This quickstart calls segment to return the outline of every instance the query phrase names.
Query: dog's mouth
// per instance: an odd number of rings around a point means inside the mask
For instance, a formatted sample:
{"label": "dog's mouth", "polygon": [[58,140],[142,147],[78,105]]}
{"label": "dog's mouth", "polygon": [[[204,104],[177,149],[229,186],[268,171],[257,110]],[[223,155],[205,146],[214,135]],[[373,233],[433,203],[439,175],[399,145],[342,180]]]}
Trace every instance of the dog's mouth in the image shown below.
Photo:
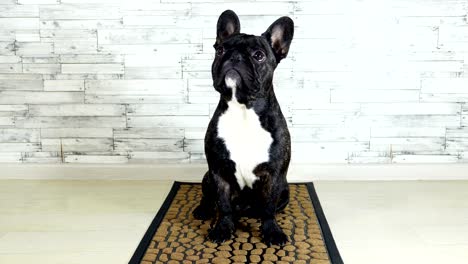
{"label": "dog's mouth", "polygon": [[220,69],[218,73],[217,78],[213,78],[215,88],[226,100],[230,100],[235,99],[241,104],[245,104],[256,99],[259,89],[260,85],[256,83],[254,77],[254,73],[248,70],[247,65],[240,65],[234,66],[230,65],[226,65]]}
{"label": "dog's mouth", "polygon": [[230,69],[226,71],[224,80],[227,87],[233,89],[237,88],[241,85],[242,81],[242,79],[239,73],[234,69]]}

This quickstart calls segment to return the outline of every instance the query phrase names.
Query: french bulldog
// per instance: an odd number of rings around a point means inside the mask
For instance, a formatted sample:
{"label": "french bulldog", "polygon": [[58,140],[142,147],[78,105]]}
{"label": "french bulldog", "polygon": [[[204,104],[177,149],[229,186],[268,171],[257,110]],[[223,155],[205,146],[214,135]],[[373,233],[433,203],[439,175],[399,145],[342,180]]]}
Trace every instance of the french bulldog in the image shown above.
{"label": "french bulldog", "polygon": [[282,17],[277,20],[260,36],[240,33],[240,24],[238,16],[232,10],[226,10],[220,16],[217,23],[217,34],[214,46],[215,56],[212,66],[213,86],[220,95],[219,103],[208,126],[205,138],[205,153],[209,169],[202,181],[202,198],[200,204],[193,212],[194,218],[204,220],[214,218],[215,224],[208,234],[208,238],[213,242],[220,243],[230,239],[235,229],[235,224],[241,216],[255,217],[261,220],[261,230],[263,239],[266,244],[281,245],[287,243],[289,239],[279,226],[274,215],[284,209],[289,201],[289,190],[286,177],[291,155],[290,136],[285,119],[275,95],[272,82],[275,70],[281,60],[287,56],[294,32],[294,22],[288,17]]}

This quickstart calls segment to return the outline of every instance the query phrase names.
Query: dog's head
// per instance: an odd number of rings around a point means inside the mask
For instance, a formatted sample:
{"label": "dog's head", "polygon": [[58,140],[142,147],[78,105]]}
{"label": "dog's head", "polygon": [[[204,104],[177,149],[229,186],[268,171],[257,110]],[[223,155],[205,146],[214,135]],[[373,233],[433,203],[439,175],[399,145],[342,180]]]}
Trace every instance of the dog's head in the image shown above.
{"label": "dog's head", "polygon": [[239,19],[235,13],[230,10],[226,10],[220,16],[217,23],[217,37],[214,45],[215,51],[215,58],[212,65],[212,70],[213,84],[216,90],[221,93],[222,97],[228,101],[234,99],[240,103],[248,105],[248,103],[265,96],[272,87],[273,74],[275,69],[280,61],[287,56],[294,31],[294,25],[292,20],[288,17],[282,17],[277,20],[260,36],[251,35],[240,33],[240,24]]}

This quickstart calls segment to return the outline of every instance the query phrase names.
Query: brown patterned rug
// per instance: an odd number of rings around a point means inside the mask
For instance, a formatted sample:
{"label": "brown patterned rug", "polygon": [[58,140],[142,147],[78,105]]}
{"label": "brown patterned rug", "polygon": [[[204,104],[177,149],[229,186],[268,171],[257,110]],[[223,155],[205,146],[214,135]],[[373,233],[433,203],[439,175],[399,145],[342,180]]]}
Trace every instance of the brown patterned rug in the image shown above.
{"label": "brown patterned rug", "polygon": [[283,213],[277,214],[276,219],[284,231],[290,238],[290,242],[283,246],[268,246],[261,241],[260,226],[260,220],[241,217],[238,228],[232,240],[219,244],[213,243],[207,240],[206,236],[210,228],[211,220],[207,221],[195,220],[192,215],[193,209],[198,205],[202,195],[200,184],[185,183],[175,182],[168,196],[146,233],[129,263],[134,264],[175,263],[287,263],[338,264],[343,263],[335,244],[312,183],[290,184],[290,202]]}

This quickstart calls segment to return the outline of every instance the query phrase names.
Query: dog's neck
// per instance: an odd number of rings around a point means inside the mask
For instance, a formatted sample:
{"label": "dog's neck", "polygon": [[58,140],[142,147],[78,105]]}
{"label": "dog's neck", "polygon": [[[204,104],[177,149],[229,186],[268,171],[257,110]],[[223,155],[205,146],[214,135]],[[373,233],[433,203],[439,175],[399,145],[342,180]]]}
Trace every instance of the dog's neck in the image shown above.
{"label": "dog's neck", "polygon": [[221,100],[229,107],[237,107],[241,109],[252,109],[260,116],[267,112],[271,110],[278,105],[275,94],[273,88],[273,84],[271,83],[264,89],[262,94],[257,93],[255,97],[248,98],[246,102],[240,102],[235,95],[237,88],[233,82],[228,81],[226,84],[227,87],[232,90],[232,97],[228,98],[221,96]]}

